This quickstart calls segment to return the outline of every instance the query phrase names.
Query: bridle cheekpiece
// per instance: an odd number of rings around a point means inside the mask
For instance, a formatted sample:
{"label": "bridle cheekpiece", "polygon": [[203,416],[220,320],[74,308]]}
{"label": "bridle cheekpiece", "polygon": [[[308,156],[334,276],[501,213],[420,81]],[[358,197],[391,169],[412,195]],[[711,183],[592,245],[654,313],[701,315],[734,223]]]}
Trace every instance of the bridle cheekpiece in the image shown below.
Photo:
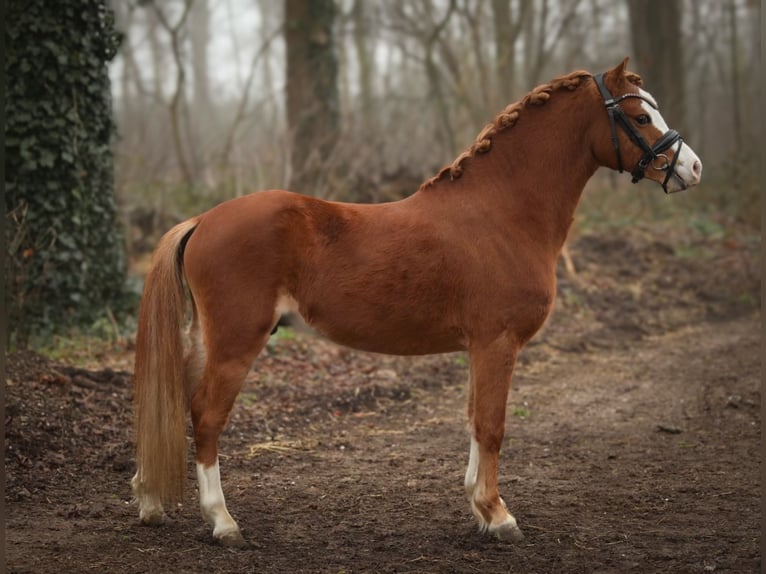
{"label": "bridle cheekpiece", "polygon": [[[631,172],[633,184],[643,178],[648,167],[665,172],[665,178],[662,184],[663,190],[668,193],[667,184],[671,176],[675,175],[681,184],[681,189],[686,189],[687,185],[675,171],[675,166],[683,141],[677,130],[669,129],[651,147],[634,126],[618,103],[629,98],[638,98],[646,102],[656,110],[658,106],[650,99],[639,93],[627,93],[614,98],[606,86],[604,80],[604,73],[594,76],[595,81],[604,100],[610,123],[612,141],[617,157],[618,168],[620,173],[624,172],[617,131],[617,123],[621,126],[632,142],[636,144],[644,153],[641,158]],[[677,143],[672,160],[663,153]]]}

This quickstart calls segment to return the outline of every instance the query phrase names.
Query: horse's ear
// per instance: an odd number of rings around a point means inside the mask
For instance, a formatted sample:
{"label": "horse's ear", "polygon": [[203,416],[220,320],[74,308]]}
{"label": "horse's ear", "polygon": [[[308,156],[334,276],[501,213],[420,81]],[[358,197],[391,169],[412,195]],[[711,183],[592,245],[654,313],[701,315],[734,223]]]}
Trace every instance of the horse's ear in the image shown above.
{"label": "horse's ear", "polygon": [[619,64],[605,73],[605,77],[611,80],[611,84],[614,86],[620,86],[625,80],[625,73],[629,59],[630,58],[626,56]]}

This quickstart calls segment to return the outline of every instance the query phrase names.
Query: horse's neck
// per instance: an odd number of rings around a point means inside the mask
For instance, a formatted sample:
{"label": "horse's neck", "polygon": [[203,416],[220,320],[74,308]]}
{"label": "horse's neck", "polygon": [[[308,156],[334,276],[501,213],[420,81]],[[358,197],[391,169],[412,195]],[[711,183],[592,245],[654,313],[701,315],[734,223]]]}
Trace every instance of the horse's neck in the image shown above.
{"label": "horse's neck", "polygon": [[[577,135],[576,131],[563,130],[561,135],[546,135],[542,138],[534,134],[524,138],[521,130],[516,134],[508,133],[515,140],[509,145],[504,147],[498,146],[497,153],[506,157],[507,169],[500,172],[498,177],[504,177],[508,209],[514,214],[514,220],[527,227],[527,231],[539,241],[549,245],[557,255],[564,244],[584,187],[598,167],[590,149]],[[516,150],[520,145],[527,149],[522,158],[516,158]]]}
{"label": "horse's neck", "polygon": [[[563,246],[584,186],[598,167],[584,136],[584,123],[570,125],[553,117],[545,118],[544,109],[523,111],[530,116],[528,122],[523,122],[495,136],[490,151],[467,160],[462,177],[452,182],[447,177],[425,192],[449,202],[448,196],[455,197],[456,210],[476,210],[489,225],[495,220],[498,226],[514,227],[548,250],[555,258]],[[457,201],[457,195],[471,196],[469,201]]]}

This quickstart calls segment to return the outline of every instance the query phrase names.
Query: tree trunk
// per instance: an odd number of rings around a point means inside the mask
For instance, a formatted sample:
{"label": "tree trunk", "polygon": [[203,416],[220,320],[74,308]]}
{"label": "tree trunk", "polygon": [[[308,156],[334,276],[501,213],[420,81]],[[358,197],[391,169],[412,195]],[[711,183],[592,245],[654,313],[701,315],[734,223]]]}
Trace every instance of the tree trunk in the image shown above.
{"label": "tree trunk", "polygon": [[206,117],[212,111],[209,82],[207,50],[210,39],[210,11],[208,0],[196,0],[189,16],[190,22],[190,32],[193,73],[193,108],[196,115]]}
{"label": "tree trunk", "polygon": [[352,8],[353,28],[353,37],[359,69],[359,80],[361,107],[363,122],[367,123],[371,119],[373,94],[372,82],[374,66],[373,59],[368,45],[370,32],[369,17],[369,5],[365,6],[364,0],[355,0]]}
{"label": "tree trunk", "polygon": [[668,123],[684,135],[686,126],[685,109],[685,77],[683,63],[681,20],[682,3],[663,0],[628,0],[630,28],[635,59],[632,67],[642,75],[647,88],[656,98]]}
{"label": "tree trunk", "polygon": [[735,153],[738,157],[742,149],[743,138],[741,102],[741,72],[739,58],[739,38],[737,22],[736,6],[734,0],[729,0],[727,9],[730,25],[730,36],[729,34],[730,46],[729,50],[730,54],[731,82],[732,92],[732,115],[735,145],[736,145]]}
{"label": "tree trunk", "polygon": [[4,64],[5,76],[14,80],[7,84],[5,138],[5,206],[8,216],[5,239],[7,246],[8,327],[12,342],[22,348],[32,336],[68,332],[72,326],[90,326],[126,303],[125,281],[126,262],[114,191],[114,168],[111,144],[114,134],[113,113],[108,64],[116,52],[118,41],[105,0],[84,3],[74,0],[63,0],[53,3],[42,0],[9,3],[7,23],[8,52]]}
{"label": "tree trunk", "polygon": [[497,83],[497,97],[499,101],[495,102],[496,107],[512,103],[515,89],[515,45],[516,35],[511,36],[512,24],[510,0],[492,0],[492,12],[494,27],[494,37],[496,50],[495,55],[495,71]]}
{"label": "tree trunk", "polygon": [[327,176],[326,170],[328,161],[338,140],[339,120],[338,63],[334,47],[334,24],[336,9],[333,0],[285,0],[285,35],[287,58],[287,119],[291,137],[291,159],[292,171],[290,187],[298,191],[318,195],[323,193]]}

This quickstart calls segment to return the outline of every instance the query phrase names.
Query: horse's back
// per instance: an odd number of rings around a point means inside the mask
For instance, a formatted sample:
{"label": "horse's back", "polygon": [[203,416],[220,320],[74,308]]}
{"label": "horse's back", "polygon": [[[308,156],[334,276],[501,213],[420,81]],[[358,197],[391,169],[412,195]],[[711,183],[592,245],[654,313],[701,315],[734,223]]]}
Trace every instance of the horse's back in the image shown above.
{"label": "horse's back", "polygon": [[[233,323],[255,315],[259,324],[271,319],[277,305],[286,298],[292,299],[307,322],[331,338],[346,345],[369,350],[401,354],[417,354],[462,348],[455,308],[449,309],[459,285],[450,262],[426,217],[407,201],[373,205],[330,202],[282,190],[260,192],[222,203],[201,216],[200,224],[187,243],[183,264],[190,288],[199,306],[215,308],[215,313]],[[265,307],[264,313],[257,313],[252,306]]]}

